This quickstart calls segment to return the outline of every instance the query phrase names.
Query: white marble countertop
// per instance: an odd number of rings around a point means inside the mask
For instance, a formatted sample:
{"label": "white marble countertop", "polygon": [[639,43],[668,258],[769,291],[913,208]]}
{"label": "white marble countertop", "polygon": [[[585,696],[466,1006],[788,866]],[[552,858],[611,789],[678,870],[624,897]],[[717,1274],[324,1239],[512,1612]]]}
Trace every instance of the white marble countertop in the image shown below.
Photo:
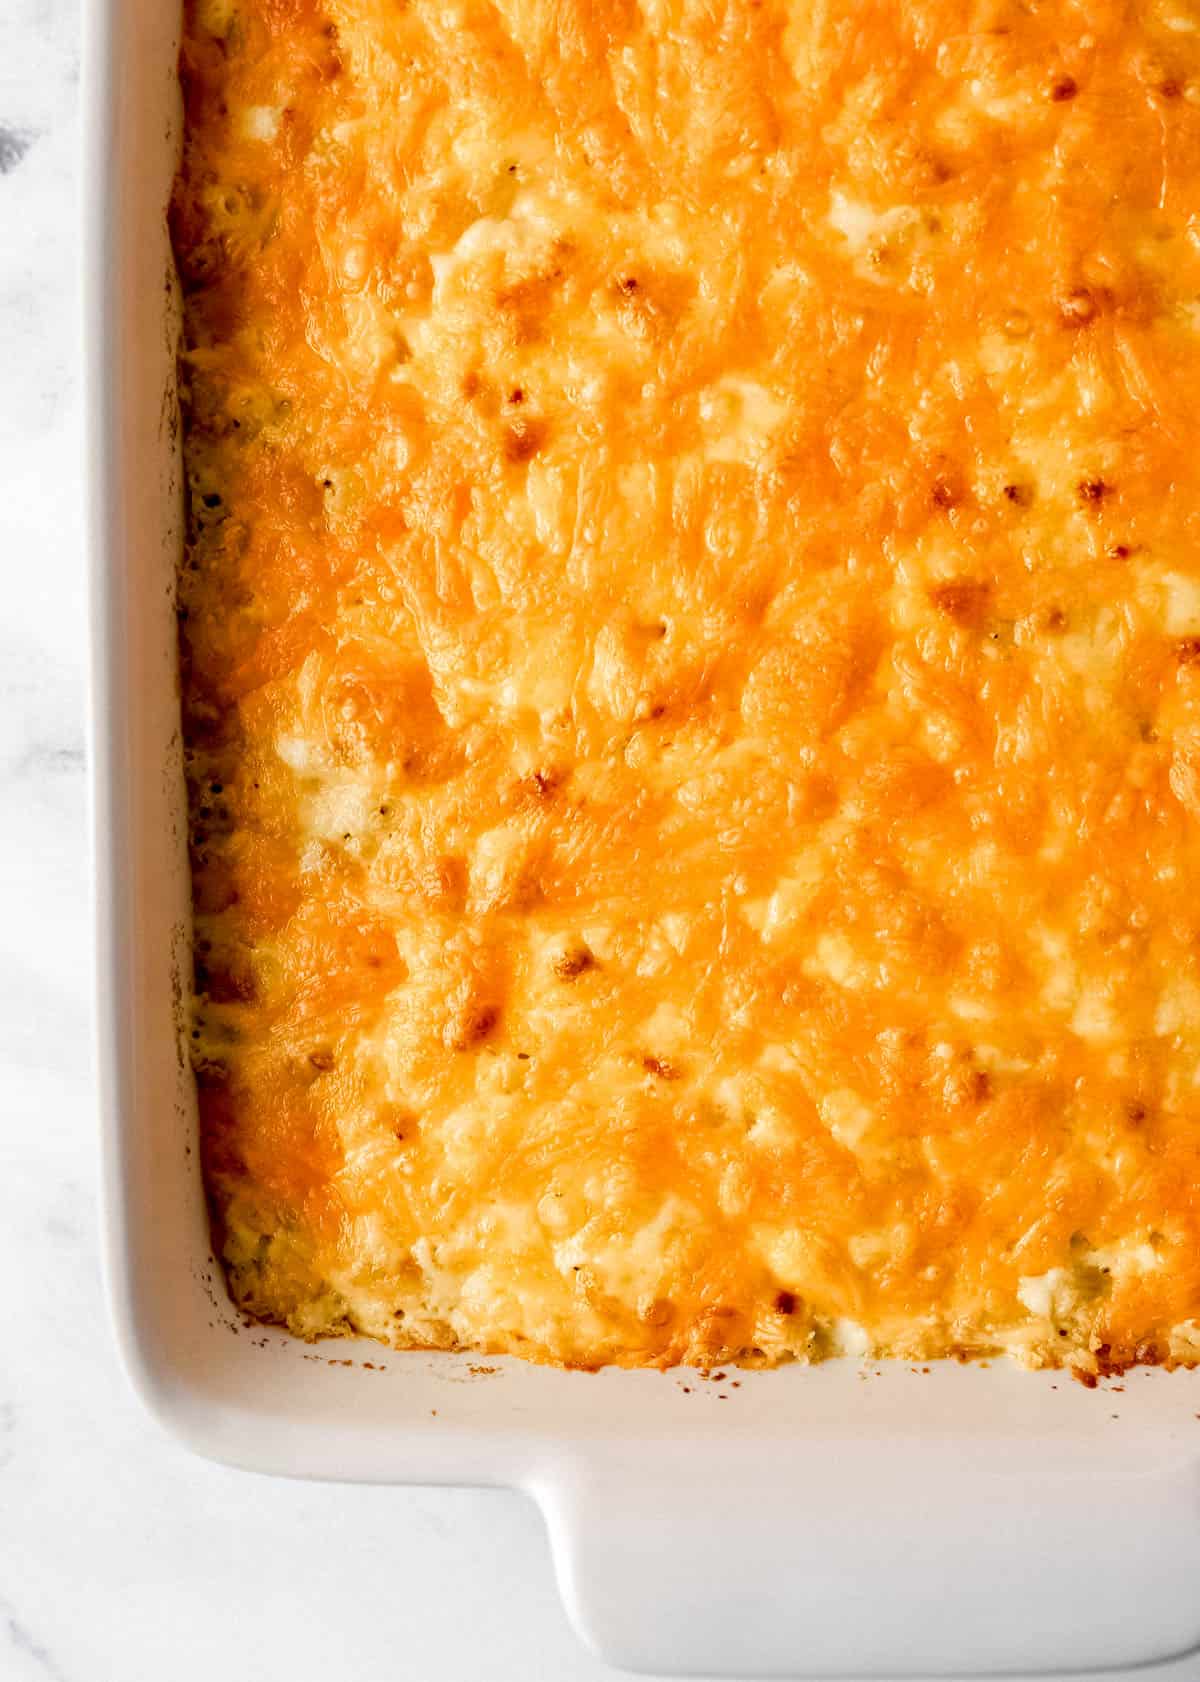
{"label": "white marble countertop", "polygon": [[[200,1682],[219,1674],[237,1682],[536,1682],[584,1682],[614,1675],[580,1648],[558,1604],[544,1530],[534,1506],[513,1493],[304,1485],[255,1478],[196,1460],[161,1435],[139,1411],[118,1369],[101,1294],[95,1212],[95,1118],[90,1067],[90,939],[86,873],[83,708],[85,663],[76,228],[78,11],[74,0],[4,0],[0,10],[0,536],[5,581],[0,626],[0,874],[6,906],[0,925],[0,1270],[10,1283],[0,1374],[0,1682]],[[1174,1682],[1200,1675],[1188,1661],[1153,1673]]]}

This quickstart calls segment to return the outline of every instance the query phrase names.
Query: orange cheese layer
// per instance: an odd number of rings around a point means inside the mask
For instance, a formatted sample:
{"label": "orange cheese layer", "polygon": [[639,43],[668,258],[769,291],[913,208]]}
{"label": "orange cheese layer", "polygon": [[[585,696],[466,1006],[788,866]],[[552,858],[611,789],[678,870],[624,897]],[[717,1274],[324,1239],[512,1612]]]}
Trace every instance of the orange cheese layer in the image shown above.
{"label": "orange cheese layer", "polygon": [[459,1346],[581,1365],[995,1351],[1086,1368],[1200,1357],[1200,21],[1193,0],[829,0],[190,0],[181,62],[188,128],[171,220],[186,301],[185,399],[192,533],[180,582],[196,913],[196,1056],[207,1180],[234,1298],[305,1335],[360,1330],[400,1345]]}

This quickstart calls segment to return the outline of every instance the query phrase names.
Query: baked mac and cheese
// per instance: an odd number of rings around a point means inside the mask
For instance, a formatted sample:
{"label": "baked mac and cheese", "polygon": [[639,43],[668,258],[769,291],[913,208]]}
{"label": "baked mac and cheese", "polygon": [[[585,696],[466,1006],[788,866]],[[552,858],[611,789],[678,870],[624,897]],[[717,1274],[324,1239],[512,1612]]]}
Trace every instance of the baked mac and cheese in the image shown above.
{"label": "baked mac and cheese", "polygon": [[506,1351],[568,1365],[805,1361],[838,1351],[915,1358],[996,1351],[1091,1372],[1200,1355],[1200,11],[1191,0],[189,0],[182,57],[187,137],[171,218],[187,310],[183,374],[191,525],[180,590],[196,927],[195,1049],[206,1179],[234,1300],[306,1337],[355,1330],[397,1345]]}

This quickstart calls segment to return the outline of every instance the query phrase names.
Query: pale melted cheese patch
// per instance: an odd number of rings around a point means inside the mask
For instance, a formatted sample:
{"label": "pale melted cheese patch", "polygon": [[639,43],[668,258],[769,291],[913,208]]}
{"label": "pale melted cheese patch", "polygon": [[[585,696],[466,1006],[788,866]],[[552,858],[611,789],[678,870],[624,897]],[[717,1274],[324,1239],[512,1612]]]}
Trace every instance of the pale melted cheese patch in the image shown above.
{"label": "pale melted cheese patch", "polygon": [[788,413],[788,405],[774,397],[768,388],[755,381],[729,375],[700,394],[699,411],[705,436],[704,459],[709,462],[737,462],[755,466],[769,447]]}
{"label": "pale melted cheese patch", "polygon": [[867,265],[872,255],[878,253],[888,241],[900,238],[918,223],[919,218],[915,208],[909,205],[897,205],[880,212],[848,196],[838,188],[831,193],[827,220],[830,226],[844,241],[865,274],[871,272]]}
{"label": "pale melted cheese patch", "polygon": [[248,106],[242,113],[241,122],[242,131],[247,138],[268,142],[276,138],[283,113],[283,107],[272,105]]}
{"label": "pale melted cheese patch", "polygon": [[1054,1321],[1069,1302],[1070,1276],[1066,1268],[1054,1268],[1043,1275],[1022,1277],[1019,1281],[1017,1291],[1018,1300],[1035,1316]]}
{"label": "pale melted cheese patch", "polygon": [[857,1094],[848,1089],[838,1089],[822,1098],[818,1106],[821,1117],[836,1140],[852,1151],[860,1146],[873,1121],[872,1111]]}
{"label": "pale melted cheese patch", "polygon": [[1161,591],[1163,628],[1169,635],[1183,638],[1200,632],[1200,579],[1168,571],[1158,582]]}

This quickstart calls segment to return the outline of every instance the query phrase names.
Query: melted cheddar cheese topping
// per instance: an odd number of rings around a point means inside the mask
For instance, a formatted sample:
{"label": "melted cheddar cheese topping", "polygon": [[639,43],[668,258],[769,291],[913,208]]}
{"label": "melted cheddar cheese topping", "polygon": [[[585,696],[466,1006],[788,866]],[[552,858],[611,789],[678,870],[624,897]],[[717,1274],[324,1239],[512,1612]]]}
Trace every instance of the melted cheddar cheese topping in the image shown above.
{"label": "melted cheddar cheese topping", "polygon": [[400,1346],[465,1347],[582,1366],[992,1352],[1092,1371],[1200,1356],[1200,15],[1196,0],[325,0],[190,0],[182,56],[187,139],[171,217],[187,309],[183,376],[191,518],[180,596],[196,921],[195,1053],[207,1187],[235,1301],[306,1336],[360,1331]]}

